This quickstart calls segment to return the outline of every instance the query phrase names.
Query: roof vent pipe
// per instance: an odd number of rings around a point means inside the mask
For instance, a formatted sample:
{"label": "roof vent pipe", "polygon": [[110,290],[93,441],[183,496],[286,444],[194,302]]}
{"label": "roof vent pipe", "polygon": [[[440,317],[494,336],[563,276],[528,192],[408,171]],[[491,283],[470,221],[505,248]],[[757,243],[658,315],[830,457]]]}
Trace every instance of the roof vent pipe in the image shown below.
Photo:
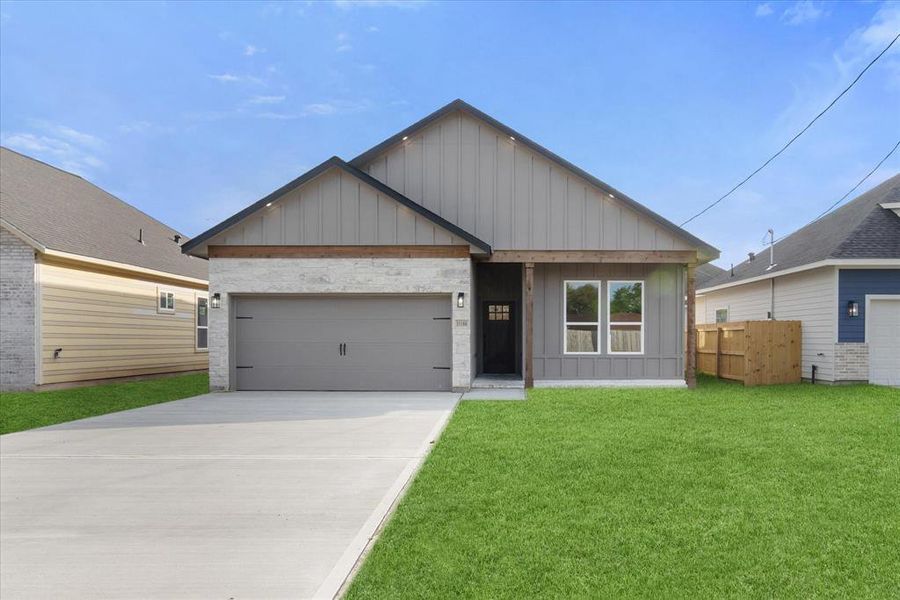
{"label": "roof vent pipe", "polygon": [[774,230],[771,228],[767,230],[770,237],[770,261],[769,266],[772,267],[775,265],[774,260]]}
{"label": "roof vent pipe", "polygon": [[754,252],[750,252],[749,251],[748,256],[749,261],[753,261],[755,258],[755,254]]}
{"label": "roof vent pipe", "polygon": [[730,272],[732,273],[730,273],[733,278],[734,274],[734,265],[735,264],[731,263],[731,267]]}
{"label": "roof vent pipe", "polygon": [[173,238],[176,244],[180,244],[181,238],[182,236],[178,234],[175,234]]}
{"label": "roof vent pipe", "polygon": [[139,230],[139,243],[144,244],[143,234],[143,230],[141,227]]}

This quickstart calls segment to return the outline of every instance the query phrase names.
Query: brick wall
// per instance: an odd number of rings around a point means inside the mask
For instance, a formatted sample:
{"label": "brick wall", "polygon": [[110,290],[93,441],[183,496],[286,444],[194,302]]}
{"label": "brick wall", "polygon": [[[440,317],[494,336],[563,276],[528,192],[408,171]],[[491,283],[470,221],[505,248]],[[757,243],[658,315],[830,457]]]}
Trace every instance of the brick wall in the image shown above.
{"label": "brick wall", "polygon": [[470,259],[384,259],[238,259],[214,258],[209,261],[209,293],[221,293],[222,307],[209,311],[209,369],[211,390],[230,390],[230,353],[232,341],[229,330],[232,294],[339,294],[343,293],[448,294],[452,303],[452,384],[454,388],[467,389],[471,383],[472,346],[470,307],[458,308],[453,300],[457,292],[463,292],[472,304],[472,269]]}
{"label": "brick wall", "polygon": [[0,226],[0,389],[6,390],[29,389],[35,384],[35,320],[34,249]]}
{"label": "brick wall", "polygon": [[864,343],[848,343],[835,343],[835,360],[834,365],[836,382],[845,381],[868,381],[869,374],[868,369],[868,346]]}

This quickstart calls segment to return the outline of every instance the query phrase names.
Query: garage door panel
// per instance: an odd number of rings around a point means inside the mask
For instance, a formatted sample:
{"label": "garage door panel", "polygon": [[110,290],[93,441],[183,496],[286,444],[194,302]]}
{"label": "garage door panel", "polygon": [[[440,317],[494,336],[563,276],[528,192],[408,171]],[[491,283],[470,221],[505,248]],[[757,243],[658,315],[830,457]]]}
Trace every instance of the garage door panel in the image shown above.
{"label": "garage door panel", "polygon": [[431,339],[442,334],[449,327],[449,320],[397,318],[393,319],[357,318],[335,319],[278,319],[254,317],[236,320],[236,334],[239,340],[296,341],[298,332],[302,332],[304,340],[325,342],[332,341],[347,341],[347,339],[338,340],[338,336],[364,341],[376,341],[386,339],[410,342],[423,339]]}
{"label": "garage door panel", "polygon": [[875,384],[900,386],[900,299],[871,299],[866,316],[867,322],[867,341],[869,352],[869,381]]}
{"label": "garage door panel", "polygon": [[[303,314],[297,314],[297,303],[302,303],[304,312],[312,313],[319,319],[329,319],[342,320],[348,318],[366,318],[372,315],[377,315],[381,318],[408,318],[413,317],[429,318],[436,316],[450,317],[450,298],[426,297],[374,296],[345,296],[274,297],[270,298],[257,297],[242,299],[238,308],[237,315],[273,319],[286,319],[303,318]],[[358,308],[364,303],[366,312],[358,312]]]}
{"label": "garage door panel", "polygon": [[[235,335],[236,359],[236,389],[254,390],[445,390],[451,387],[452,346],[451,342],[450,299],[448,295],[437,297],[410,296],[376,297],[305,297],[239,298],[236,304]],[[338,351],[341,344],[345,344],[346,352]]]}
{"label": "garage door panel", "polygon": [[[368,366],[384,368],[395,363],[395,359],[390,354],[396,349],[394,344],[374,342],[354,342],[349,342],[346,356],[348,364],[355,367],[363,367]],[[407,344],[409,353],[408,364],[414,366],[429,367],[449,367],[451,363],[451,351],[446,343],[412,342]]]}
{"label": "garage door panel", "polygon": [[257,367],[250,369],[237,369],[238,388],[248,390],[258,389],[273,390],[297,390],[297,380],[307,382],[318,390],[348,390],[355,391],[378,390],[407,391],[436,390],[445,390],[451,387],[451,371],[443,369],[424,369],[409,372],[402,378],[398,378],[393,370],[367,368],[350,371],[338,368],[298,367],[287,368],[277,367]]}
{"label": "garage door panel", "polygon": [[334,364],[339,355],[337,343],[325,342],[313,343],[250,341],[244,340],[238,347],[236,358],[236,365],[259,365],[293,367],[306,366],[326,366]]}

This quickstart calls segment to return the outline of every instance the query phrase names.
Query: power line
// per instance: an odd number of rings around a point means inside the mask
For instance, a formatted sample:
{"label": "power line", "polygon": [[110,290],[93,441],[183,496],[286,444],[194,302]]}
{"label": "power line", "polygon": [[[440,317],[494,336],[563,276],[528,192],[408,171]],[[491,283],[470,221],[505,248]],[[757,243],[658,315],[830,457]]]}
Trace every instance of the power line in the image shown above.
{"label": "power line", "polygon": [[[802,229],[816,222],[833,210],[837,206],[840,204],[865,182],[868,178],[880,168],[885,161],[893,155],[900,145],[900,140],[895,144],[892,148],[863,178],[846,193],[815,218],[797,230]],[[776,243],[793,234],[788,234],[775,240]]]}
{"label": "power line", "polygon": [[863,75],[890,49],[900,36],[899,33],[878,55],[874,57],[847,87],[819,113],[801,130],[795,135],[783,146],[760,166],[733,187],[725,194],[679,225],[682,227],[702,215],[728,197],[767,166],[790,146],[802,135],[860,80]]}

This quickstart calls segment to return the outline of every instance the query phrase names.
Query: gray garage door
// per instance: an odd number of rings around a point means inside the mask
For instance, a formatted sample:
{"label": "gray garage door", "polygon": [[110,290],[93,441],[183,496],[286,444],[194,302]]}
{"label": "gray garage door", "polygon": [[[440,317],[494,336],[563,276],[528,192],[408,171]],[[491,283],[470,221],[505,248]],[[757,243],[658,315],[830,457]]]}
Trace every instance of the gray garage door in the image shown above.
{"label": "gray garage door", "polygon": [[324,297],[270,297],[239,298],[235,307],[236,387],[240,390],[448,390],[451,386],[451,345],[450,298],[397,296],[373,297]]}

